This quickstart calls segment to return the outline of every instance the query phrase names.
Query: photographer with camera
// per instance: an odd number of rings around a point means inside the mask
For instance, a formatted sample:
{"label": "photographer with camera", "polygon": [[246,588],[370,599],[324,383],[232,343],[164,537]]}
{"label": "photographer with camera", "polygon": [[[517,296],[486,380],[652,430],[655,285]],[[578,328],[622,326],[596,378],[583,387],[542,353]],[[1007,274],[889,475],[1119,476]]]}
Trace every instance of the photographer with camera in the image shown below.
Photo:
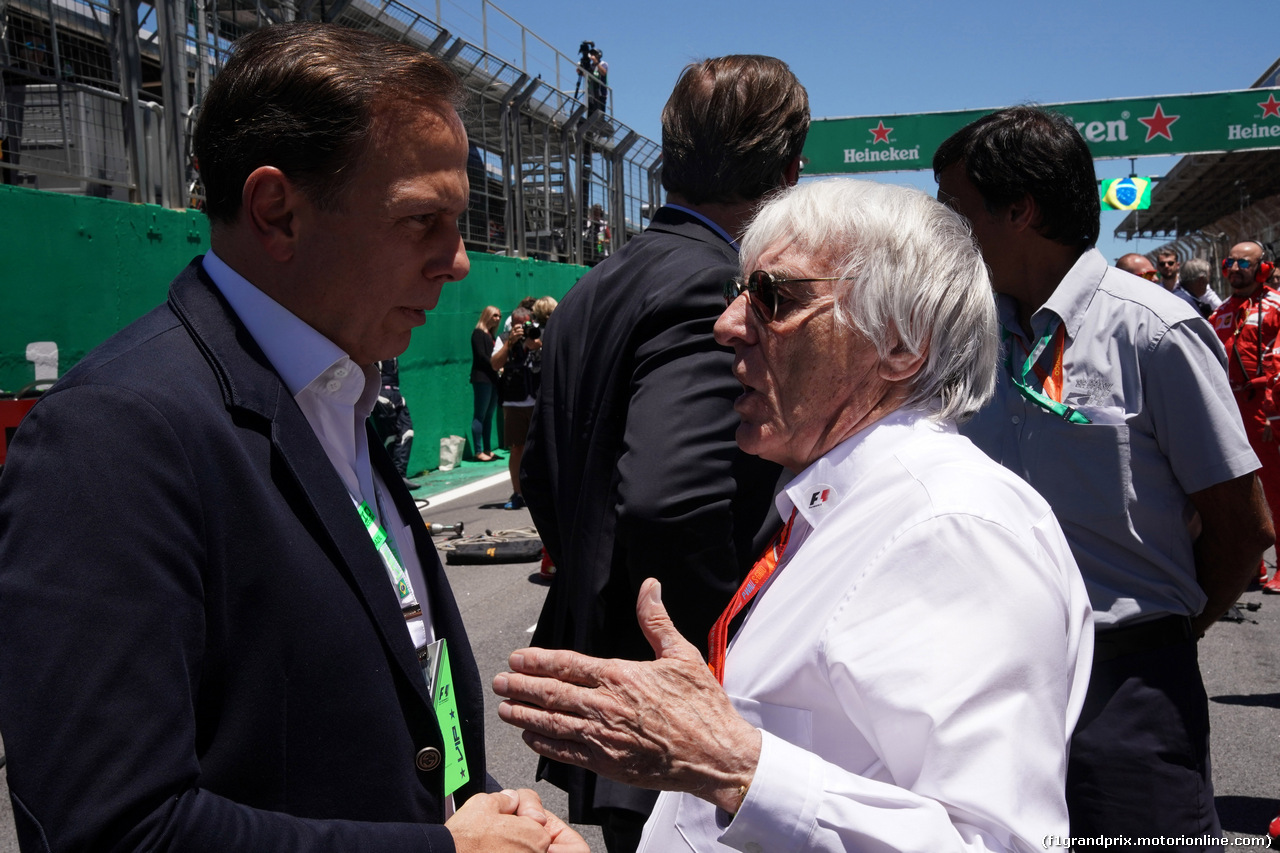
{"label": "photographer with camera", "polygon": [[[608,95],[608,63],[603,60],[602,53],[592,41],[583,41],[579,46],[580,60],[577,68],[579,76],[587,78],[587,100],[589,113],[604,111],[607,103]],[[575,99],[579,92],[575,87]]]}
{"label": "photographer with camera", "polygon": [[501,371],[498,388],[503,407],[504,438],[509,451],[508,463],[514,493],[503,508],[513,510],[525,508],[519,478],[521,460],[540,378],[541,364],[542,333],[547,319],[557,302],[549,296],[535,301],[532,311],[522,304],[511,313],[512,326],[510,334],[503,340],[496,342],[491,360],[492,368]]}

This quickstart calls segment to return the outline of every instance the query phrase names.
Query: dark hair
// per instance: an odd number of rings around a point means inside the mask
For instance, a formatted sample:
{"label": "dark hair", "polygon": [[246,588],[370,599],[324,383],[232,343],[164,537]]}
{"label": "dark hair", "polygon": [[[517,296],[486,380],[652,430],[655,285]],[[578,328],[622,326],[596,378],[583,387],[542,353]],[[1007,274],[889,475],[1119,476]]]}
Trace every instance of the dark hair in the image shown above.
{"label": "dark hair", "polygon": [[705,60],[685,68],[662,112],[662,186],[694,203],[755,201],[780,185],[783,171],[802,151],[810,122],[807,92],[783,61],[767,56],[733,55]]}
{"label": "dark hair", "polygon": [[358,30],[322,23],[291,23],[260,29],[243,37],[201,102],[194,134],[194,154],[206,194],[206,212],[213,221],[231,221],[238,217],[244,183],[254,170],[265,165],[277,167],[319,207],[337,208],[344,190],[373,135],[376,115],[387,107],[413,99],[456,109],[463,94],[456,75],[444,63],[419,49]]}
{"label": "dark hair", "polygon": [[1045,238],[1084,250],[1096,244],[1100,228],[1100,203],[1092,153],[1068,117],[1029,106],[1016,106],[992,113],[962,128],[942,143],[932,158],[935,177],[956,163],[963,163],[965,174],[983,198],[987,210],[993,213],[1029,194],[1036,201],[1042,216],[1036,230]]}

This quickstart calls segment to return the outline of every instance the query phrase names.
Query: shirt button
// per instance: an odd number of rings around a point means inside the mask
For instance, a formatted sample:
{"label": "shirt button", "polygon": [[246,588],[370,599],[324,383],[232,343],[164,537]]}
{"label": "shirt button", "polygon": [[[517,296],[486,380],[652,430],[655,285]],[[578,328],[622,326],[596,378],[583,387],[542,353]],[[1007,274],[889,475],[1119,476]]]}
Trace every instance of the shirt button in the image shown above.
{"label": "shirt button", "polygon": [[348,367],[344,366],[340,366],[335,368],[333,372],[334,375],[339,378],[345,378],[350,372]]}
{"label": "shirt button", "polygon": [[334,380],[329,380],[325,386],[326,390],[330,393],[336,393],[342,388],[341,382]]}
{"label": "shirt button", "polygon": [[433,747],[426,747],[418,752],[415,759],[415,764],[418,769],[425,772],[429,772],[435,770],[441,764],[441,756],[439,750]]}
{"label": "shirt button", "polygon": [[1015,416],[1012,416],[1012,423],[1016,425],[1020,423],[1021,418],[1017,415],[1013,415]]}

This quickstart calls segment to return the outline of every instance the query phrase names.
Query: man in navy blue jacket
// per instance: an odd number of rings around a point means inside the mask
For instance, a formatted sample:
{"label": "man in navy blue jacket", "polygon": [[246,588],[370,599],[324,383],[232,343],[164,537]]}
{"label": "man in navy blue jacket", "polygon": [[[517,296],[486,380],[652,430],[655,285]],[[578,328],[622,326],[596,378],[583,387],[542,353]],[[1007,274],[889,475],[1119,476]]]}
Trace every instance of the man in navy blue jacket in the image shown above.
{"label": "man in navy blue jacket", "polygon": [[23,850],[324,851],[586,851],[580,837],[543,811],[533,792],[500,792],[485,772],[481,687],[464,628],[432,544],[403,483],[366,422],[380,386],[374,362],[399,355],[446,285],[469,271],[456,220],[467,206],[467,138],[456,113],[459,85],[447,67],[416,49],[329,25],[295,24],[256,32],[242,40],[201,106],[194,147],[207,193],[213,249],[174,280],[166,302],[91,353],[36,405],[16,437],[0,489],[0,708],[19,843]]}
{"label": "man in navy blue jacket", "polygon": [[[571,649],[594,656],[647,660],[653,655],[633,615],[640,584],[648,576],[662,581],[676,627],[705,653],[706,634],[781,521],[771,507],[781,467],[739,451],[733,439],[739,423],[733,402],[743,391],[733,372],[733,353],[713,339],[712,327],[725,306],[725,283],[738,275],[737,239],[765,195],[796,182],[810,118],[807,93],[785,63],[770,56],[733,55],[705,60],[685,69],[663,111],[663,185],[669,195],[647,229],[581,279],[559,304],[544,341],[541,383],[522,468],[523,497],[557,571],[534,635],[534,646]],[[581,769],[543,759],[540,775],[568,792],[571,821],[601,825],[609,853],[634,851],[657,793],[615,783]]]}

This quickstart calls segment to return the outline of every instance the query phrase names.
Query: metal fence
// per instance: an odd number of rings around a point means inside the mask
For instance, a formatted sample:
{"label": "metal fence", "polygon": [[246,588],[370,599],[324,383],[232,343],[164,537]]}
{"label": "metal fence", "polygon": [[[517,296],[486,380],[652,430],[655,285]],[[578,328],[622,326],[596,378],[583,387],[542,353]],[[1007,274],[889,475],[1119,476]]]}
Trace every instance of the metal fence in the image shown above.
{"label": "metal fence", "polygon": [[[480,0],[477,17],[451,2],[425,0],[422,9],[395,0],[127,0],[0,0],[0,181],[39,189],[154,203],[176,208],[199,205],[202,192],[188,151],[192,119],[206,90],[238,37],[264,25],[291,20],[326,20],[378,33],[437,54],[459,74],[469,95],[463,118],[472,142],[468,167],[473,199],[461,227],[468,249],[589,264],[598,261],[642,228],[642,221],[659,197],[660,146],[620,123],[611,112],[612,96],[591,101],[579,71],[579,61],[561,52],[487,0]],[[449,26],[472,33],[463,38]]]}

